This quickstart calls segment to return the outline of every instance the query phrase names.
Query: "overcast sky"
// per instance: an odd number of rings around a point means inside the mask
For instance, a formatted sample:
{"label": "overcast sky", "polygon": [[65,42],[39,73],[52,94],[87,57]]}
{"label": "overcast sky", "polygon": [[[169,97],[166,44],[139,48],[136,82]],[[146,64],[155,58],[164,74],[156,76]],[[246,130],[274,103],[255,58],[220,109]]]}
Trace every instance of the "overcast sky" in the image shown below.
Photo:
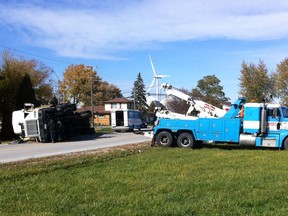
{"label": "overcast sky", "polygon": [[155,66],[156,73],[170,75],[170,77],[162,79],[161,83],[166,82],[180,88],[192,89],[197,86],[197,81],[208,75],[216,75],[221,81],[226,95],[233,101],[238,98],[240,69],[243,61],[257,64],[261,58],[268,67],[269,72],[273,71],[279,63],[287,57],[288,43],[288,1],[284,0],[273,1],[269,0],[238,1],[220,0],[113,0],[8,0],[0,0],[0,50],[10,49],[17,55],[39,60],[54,69],[60,79],[69,64],[78,64],[82,63],[93,66],[104,80],[121,88],[124,94],[129,95],[133,84],[140,71],[147,89],[153,78],[153,74],[149,60],[149,53]]}

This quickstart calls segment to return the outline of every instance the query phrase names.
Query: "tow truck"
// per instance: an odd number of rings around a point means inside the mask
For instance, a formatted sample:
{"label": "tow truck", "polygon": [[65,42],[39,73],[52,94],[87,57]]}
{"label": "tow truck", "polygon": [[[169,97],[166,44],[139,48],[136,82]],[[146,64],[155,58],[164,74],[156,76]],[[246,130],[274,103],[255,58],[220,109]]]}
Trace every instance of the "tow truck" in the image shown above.
{"label": "tow truck", "polygon": [[155,142],[160,146],[167,147],[175,145],[184,148],[194,148],[196,143],[227,143],[259,147],[282,148],[288,150],[288,108],[279,104],[268,103],[264,98],[262,103],[256,103],[252,102],[246,103],[246,99],[241,97],[227,110],[222,117],[219,112],[219,118],[209,114],[213,114],[209,111],[205,111],[200,108],[200,112],[198,116],[184,116],[176,115],[172,117],[167,115],[166,116],[160,113],[156,113],[157,119],[153,131],[152,146]]}

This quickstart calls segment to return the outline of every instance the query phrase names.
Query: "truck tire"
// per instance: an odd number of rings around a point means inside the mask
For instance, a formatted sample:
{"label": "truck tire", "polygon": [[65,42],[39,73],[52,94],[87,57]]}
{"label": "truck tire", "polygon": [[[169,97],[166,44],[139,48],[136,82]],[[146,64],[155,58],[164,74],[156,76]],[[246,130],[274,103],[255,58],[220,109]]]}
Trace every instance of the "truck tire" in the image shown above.
{"label": "truck tire", "polygon": [[182,133],[178,136],[177,141],[177,145],[182,148],[193,148],[194,146],[195,141],[193,135],[189,133]]}
{"label": "truck tire", "polygon": [[283,144],[283,148],[284,150],[288,150],[288,137],[284,140]]}
{"label": "truck tire", "polygon": [[165,147],[171,147],[173,144],[173,138],[171,134],[172,133],[170,133],[166,131],[163,131],[159,133],[156,137],[156,141],[158,146]]}

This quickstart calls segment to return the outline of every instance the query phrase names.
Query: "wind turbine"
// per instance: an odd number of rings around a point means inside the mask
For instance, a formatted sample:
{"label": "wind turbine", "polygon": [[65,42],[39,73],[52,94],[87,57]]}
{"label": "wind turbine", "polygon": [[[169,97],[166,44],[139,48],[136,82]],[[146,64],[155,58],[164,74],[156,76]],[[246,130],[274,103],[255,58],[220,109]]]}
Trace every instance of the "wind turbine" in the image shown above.
{"label": "wind turbine", "polygon": [[149,57],[150,61],[154,76],[153,75],[153,79],[147,91],[148,96],[150,93],[150,91],[154,84],[155,81],[156,83],[156,95],[157,103],[159,103],[160,99],[159,95],[160,95],[159,85],[159,81],[161,78],[170,77],[167,75],[157,75],[155,70],[150,54]]}

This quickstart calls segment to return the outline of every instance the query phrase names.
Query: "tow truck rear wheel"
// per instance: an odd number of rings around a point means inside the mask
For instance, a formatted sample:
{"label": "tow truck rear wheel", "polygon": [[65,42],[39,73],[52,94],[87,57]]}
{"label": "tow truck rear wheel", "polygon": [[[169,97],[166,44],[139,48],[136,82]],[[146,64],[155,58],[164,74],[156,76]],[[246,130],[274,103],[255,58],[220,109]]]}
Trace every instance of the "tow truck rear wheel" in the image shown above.
{"label": "tow truck rear wheel", "polygon": [[156,138],[157,145],[163,147],[171,147],[173,144],[173,138],[171,134],[172,133],[170,133],[166,131],[163,131],[159,133]]}
{"label": "tow truck rear wheel", "polygon": [[193,135],[189,133],[188,133],[184,132],[186,133],[182,133],[178,136],[177,141],[177,145],[182,148],[193,148],[194,146],[195,141]]}
{"label": "tow truck rear wheel", "polygon": [[286,150],[288,150],[288,136],[284,141],[283,145],[283,149]]}

